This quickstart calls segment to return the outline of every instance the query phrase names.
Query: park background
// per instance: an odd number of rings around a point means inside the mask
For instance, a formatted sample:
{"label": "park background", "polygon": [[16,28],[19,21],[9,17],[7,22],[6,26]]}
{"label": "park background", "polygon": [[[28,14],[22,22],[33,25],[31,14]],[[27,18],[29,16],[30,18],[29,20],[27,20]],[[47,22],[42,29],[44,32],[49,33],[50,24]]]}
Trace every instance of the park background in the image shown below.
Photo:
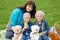
{"label": "park background", "polygon": [[[41,10],[46,14],[45,19],[48,23],[50,28],[51,27],[52,27],[55,22],[59,20],[60,20],[60,0],[32,0],[35,2],[36,6],[36,10]],[[7,24],[9,20],[10,15],[13,9],[14,9],[19,6],[24,6],[25,4],[28,0],[0,0],[0,30],[5,29]],[[31,21],[34,22],[33,20],[35,20],[33,17]]]}

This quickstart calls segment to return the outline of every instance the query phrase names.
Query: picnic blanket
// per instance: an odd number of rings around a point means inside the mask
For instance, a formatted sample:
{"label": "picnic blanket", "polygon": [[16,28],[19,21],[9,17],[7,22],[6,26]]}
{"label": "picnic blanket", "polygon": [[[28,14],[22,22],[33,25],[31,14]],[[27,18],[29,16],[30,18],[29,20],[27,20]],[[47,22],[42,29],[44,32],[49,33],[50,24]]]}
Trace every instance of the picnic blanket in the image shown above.
{"label": "picnic blanket", "polygon": [[5,28],[4,30],[0,30],[0,40],[10,40],[12,39],[7,39],[5,38],[6,30]]}

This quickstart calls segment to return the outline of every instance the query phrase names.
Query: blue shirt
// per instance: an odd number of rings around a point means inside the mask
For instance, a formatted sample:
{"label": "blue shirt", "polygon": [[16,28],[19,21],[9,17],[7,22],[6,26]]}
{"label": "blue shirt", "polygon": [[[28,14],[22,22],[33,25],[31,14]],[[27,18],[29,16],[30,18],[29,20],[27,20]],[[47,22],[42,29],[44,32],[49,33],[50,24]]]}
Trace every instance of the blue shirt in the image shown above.
{"label": "blue shirt", "polygon": [[21,9],[17,8],[13,10],[10,16],[10,20],[11,26],[20,25],[21,21],[22,23],[23,17],[23,11]]}
{"label": "blue shirt", "polygon": [[[29,36],[31,31],[31,26],[34,24],[32,22],[28,22],[28,27],[23,33],[23,35],[28,36]],[[24,27],[24,23],[20,24],[20,27],[21,25],[23,29]]]}
{"label": "blue shirt", "polygon": [[[42,21],[44,22],[44,30],[43,31],[47,32],[46,33],[47,35],[49,30],[48,23],[46,21]],[[42,32],[42,22],[39,24],[38,25],[40,28],[39,33],[41,33]],[[34,25],[36,25],[36,21],[35,20]]]}

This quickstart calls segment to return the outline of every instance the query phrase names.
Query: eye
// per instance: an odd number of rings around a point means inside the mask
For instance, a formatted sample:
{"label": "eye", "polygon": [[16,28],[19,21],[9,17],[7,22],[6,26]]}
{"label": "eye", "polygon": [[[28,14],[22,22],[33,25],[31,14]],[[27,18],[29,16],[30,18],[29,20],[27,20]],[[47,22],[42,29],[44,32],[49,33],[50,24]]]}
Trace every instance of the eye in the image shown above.
{"label": "eye", "polygon": [[38,31],[38,29],[35,30]]}
{"label": "eye", "polygon": [[17,31],[19,31],[18,29]]}
{"label": "eye", "polygon": [[38,15],[37,17],[39,17]]}

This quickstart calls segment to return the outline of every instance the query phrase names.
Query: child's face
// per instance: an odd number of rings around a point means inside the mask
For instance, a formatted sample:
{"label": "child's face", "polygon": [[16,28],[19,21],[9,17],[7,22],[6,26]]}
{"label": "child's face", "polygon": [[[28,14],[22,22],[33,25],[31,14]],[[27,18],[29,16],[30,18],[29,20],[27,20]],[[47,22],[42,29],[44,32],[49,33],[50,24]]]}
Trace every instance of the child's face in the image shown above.
{"label": "child's face", "polygon": [[39,22],[41,22],[43,18],[41,14],[40,14],[36,16],[36,20]]}
{"label": "child's face", "polygon": [[25,17],[24,20],[24,22],[29,22],[30,20],[30,18],[29,17]]}

